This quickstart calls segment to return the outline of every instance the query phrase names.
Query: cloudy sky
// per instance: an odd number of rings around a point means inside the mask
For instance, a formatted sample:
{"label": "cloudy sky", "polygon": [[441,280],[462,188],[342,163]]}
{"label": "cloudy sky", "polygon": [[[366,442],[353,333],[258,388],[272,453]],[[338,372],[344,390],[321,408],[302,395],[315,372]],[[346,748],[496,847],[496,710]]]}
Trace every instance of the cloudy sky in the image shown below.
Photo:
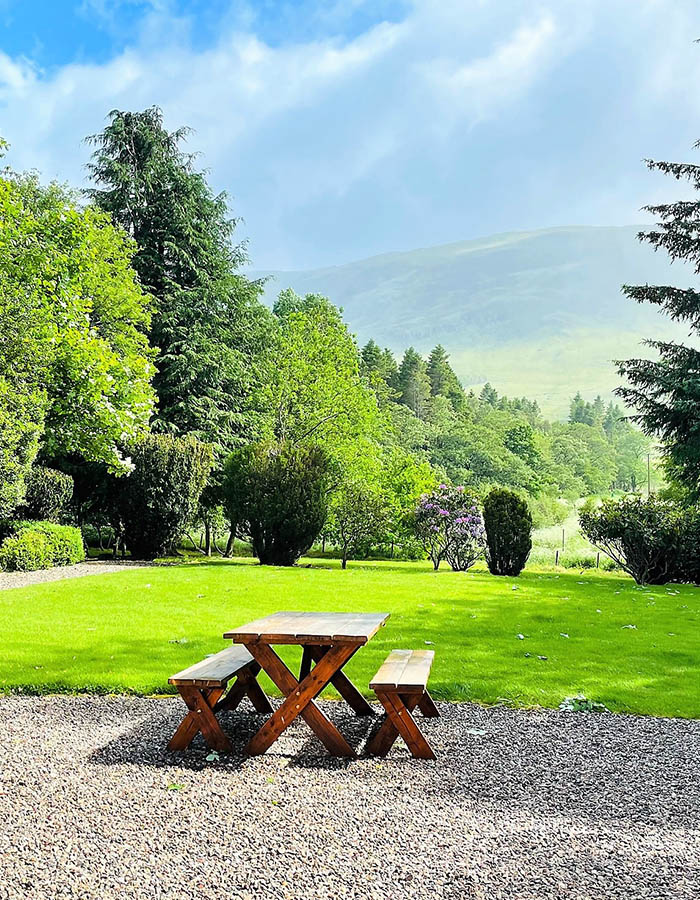
{"label": "cloudy sky", "polygon": [[228,190],[256,268],[300,268],[339,263],[390,250],[401,250],[509,231],[569,224],[626,224],[644,221],[640,205],[669,195],[674,186],[643,168],[642,157],[691,159],[700,128],[700,21],[697,0],[296,0],[0,0],[0,133],[12,144],[8,162],[15,168],[37,168],[46,176],[82,185],[88,151],[81,138],[102,128],[107,111],[161,105],[170,129],[186,123],[195,129],[188,148],[199,152],[215,188]]}

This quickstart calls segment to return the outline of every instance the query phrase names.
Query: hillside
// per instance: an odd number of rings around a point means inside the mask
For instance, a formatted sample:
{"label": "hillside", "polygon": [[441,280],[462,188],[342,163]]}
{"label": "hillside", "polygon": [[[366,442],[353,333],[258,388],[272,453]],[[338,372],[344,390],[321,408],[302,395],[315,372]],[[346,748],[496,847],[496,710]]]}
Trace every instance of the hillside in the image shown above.
{"label": "hillside", "polygon": [[676,267],[672,272],[664,254],[657,254],[636,239],[638,228],[630,227],[568,227],[506,234],[412,251],[385,254],[339,266],[307,271],[273,272],[268,284],[266,298],[271,303],[280,289],[290,286],[300,293],[321,292],[344,308],[346,318],[361,343],[371,338],[399,353],[409,344],[424,352],[441,342],[452,355],[453,366],[466,385],[478,386],[488,379],[502,393],[535,396],[549,416],[564,415],[571,392],[580,389],[585,395],[608,394],[620,381],[610,360],[637,354],[641,338],[683,334],[652,309],[632,303],[619,291],[622,283],[673,281],[681,286],[691,281],[690,271]]}

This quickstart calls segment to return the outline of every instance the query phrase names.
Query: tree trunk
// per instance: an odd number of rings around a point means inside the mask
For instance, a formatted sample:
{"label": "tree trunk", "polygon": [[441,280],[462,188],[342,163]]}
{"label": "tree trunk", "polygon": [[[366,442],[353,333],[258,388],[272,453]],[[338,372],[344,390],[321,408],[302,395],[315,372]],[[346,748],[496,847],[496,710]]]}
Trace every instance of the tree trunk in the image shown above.
{"label": "tree trunk", "polygon": [[230,558],[233,554],[234,545],[236,534],[236,527],[232,525],[229,535],[226,548],[224,554],[225,558]]}
{"label": "tree trunk", "polygon": [[211,524],[209,518],[207,517],[204,522],[205,530],[205,536],[204,555],[211,558]]}
{"label": "tree trunk", "polygon": [[347,566],[347,558],[344,554],[341,560],[341,567],[344,571],[345,570]]}

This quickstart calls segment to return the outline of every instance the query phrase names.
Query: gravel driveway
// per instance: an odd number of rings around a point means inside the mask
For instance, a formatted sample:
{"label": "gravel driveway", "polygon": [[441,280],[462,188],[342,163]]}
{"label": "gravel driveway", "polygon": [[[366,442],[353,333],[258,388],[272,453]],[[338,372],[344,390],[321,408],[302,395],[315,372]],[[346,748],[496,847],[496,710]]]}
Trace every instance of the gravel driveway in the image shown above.
{"label": "gravel driveway", "polygon": [[[240,754],[210,762],[198,741],[187,754],[173,757],[163,749],[184,708],[176,699],[0,696],[0,899],[213,898],[264,900],[332,898],[490,898],[696,898],[700,881],[700,722],[544,711],[485,710],[471,705],[440,704],[442,718],[424,722],[439,757],[437,762],[412,761],[398,741],[387,760],[330,760],[302,722],[296,723],[265,757],[245,760]],[[326,704],[333,717],[358,746],[366,737],[368,721],[351,717],[340,704]],[[260,718],[241,710],[223,722],[240,749]]]}

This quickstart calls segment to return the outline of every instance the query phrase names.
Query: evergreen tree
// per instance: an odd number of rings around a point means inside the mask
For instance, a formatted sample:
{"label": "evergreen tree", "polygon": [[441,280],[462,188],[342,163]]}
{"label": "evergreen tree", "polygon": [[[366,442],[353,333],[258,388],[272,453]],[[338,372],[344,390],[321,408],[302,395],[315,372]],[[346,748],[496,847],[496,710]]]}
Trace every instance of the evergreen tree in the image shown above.
{"label": "evergreen tree", "polygon": [[[686,488],[693,499],[700,497],[700,351],[685,344],[668,341],[650,340],[645,343],[657,352],[658,359],[630,359],[618,362],[619,373],[627,378],[629,385],[618,389],[618,395],[637,410],[634,419],[648,435],[661,438],[670,473]],[[684,261],[690,263],[696,276],[700,273],[700,198],[645,207],[659,219],[657,230],[640,233],[639,239],[667,252],[672,261]],[[646,302],[654,304],[672,319],[689,325],[691,336],[700,336],[700,292],[692,287],[682,288],[646,284],[622,287],[627,296],[639,303]],[[690,183],[695,191],[700,191],[700,165],[647,160],[648,168]]]}
{"label": "evergreen tree", "polygon": [[409,347],[405,352],[399,369],[398,376],[399,401],[411,409],[418,418],[422,419],[426,416],[428,398],[430,397],[430,385],[425,362],[413,347]]}
{"label": "evergreen tree", "polygon": [[463,390],[460,382],[449,363],[449,356],[441,345],[438,345],[431,351],[427,365],[427,373],[430,383],[432,396],[444,396],[456,403],[463,399]]}
{"label": "evergreen tree", "polygon": [[483,404],[487,404],[495,407],[498,401],[498,394],[491,384],[487,382],[484,386],[479,396],[479,401]]}
{"label": "evergreen tree", "polygon": [[88,169],[96,187],[88,191],[89,196],[135,239],[138,249],[132,261],[144,288],[156,298],[149,338],[158,349],[154,384],[159,402],[154,429],[174,433],[190,433],[229,449],[256,432],[256,415],[246,404],[256,379],[256,361],[263,346],[270,316],[259,301],[262,285],[248,280],[237,271],[246,261],[245,246],[231,244],[236,221],[229,218],[226,195],[213,195],[203,174],[193,170],[193,156],[182,152],[180,145],[189,132],[185,127],[170,133],[163,126],[162,111],[155,107],[137,113],[113,111],[105,130],[86,139],[96,148]]}

